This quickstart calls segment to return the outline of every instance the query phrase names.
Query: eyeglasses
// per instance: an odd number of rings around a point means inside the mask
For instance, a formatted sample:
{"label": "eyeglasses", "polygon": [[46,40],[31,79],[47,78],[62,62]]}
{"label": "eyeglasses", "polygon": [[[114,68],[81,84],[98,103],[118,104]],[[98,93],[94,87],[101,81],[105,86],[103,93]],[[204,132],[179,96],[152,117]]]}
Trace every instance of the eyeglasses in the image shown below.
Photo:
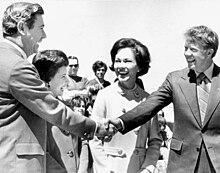
{"label": "eyeglasses", "polygon": [[69,67],[73,67],[74,66],[76,68],[80,65],[78,64],[74,64],[70,65],[69,66]]}

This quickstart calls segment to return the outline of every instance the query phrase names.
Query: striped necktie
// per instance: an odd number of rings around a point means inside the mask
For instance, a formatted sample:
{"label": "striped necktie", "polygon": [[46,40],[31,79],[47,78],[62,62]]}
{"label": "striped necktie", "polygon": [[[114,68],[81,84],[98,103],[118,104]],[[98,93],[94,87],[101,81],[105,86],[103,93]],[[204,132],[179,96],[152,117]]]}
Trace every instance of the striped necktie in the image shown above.
{"label": "striped necktie", "polygon": [[198,100],[199,104],[200,112],[202,123],[203,123],[207,107],[208,103],[209,93],[209,89],[207,84],[209,81],[209,80],[205,74],[204,73],[200,73],[197,78],[197,82],[198,88],[197,86],[198,92]]}

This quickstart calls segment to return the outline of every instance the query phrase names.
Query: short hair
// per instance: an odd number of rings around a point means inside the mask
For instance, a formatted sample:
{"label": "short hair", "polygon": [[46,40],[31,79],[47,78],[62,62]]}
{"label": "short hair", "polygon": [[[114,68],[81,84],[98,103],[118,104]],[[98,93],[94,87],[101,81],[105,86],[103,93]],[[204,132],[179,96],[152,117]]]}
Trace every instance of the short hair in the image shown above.
{"label": "short hair", "polygon": [[195,26],[190,28],[186,31],[184,35],[186,39],[193,43],[197,43],[203,47],[205,49],[210,49],[210,48],[214,50],[214,51],[212,55],[213,58],[216,54],[218,47],[219,42],[217,33],[213,31],[209,28],[203,25],[199,25],[201,26]]}
{"label": "short hair", "polygon": [[110,67],[111,70],[114,71],[114,65],[116,56],[119,50],[125,48],[131,48],[133,51],[134,52],[137,63],[138,66],[140,70],[139,71],[137,74],[137,77],[141,76],[147,73],[150,67],[151,57],[147,47],[137,40],[133,38],[122,38],[115,42],[110,52],[111,56],[112,64]]}
{"label": "short hair", "polygon": [[36,19],[36,15],[42,15],[44,14],[44,10],[43,9],[40,5],[36,3],[18,2],[16,3],[14,3],[7,7],[6,12],[5,10],[2,22],[3,37],[16,35],[18,31],[17,26],[17,24],[21,21],[22,21],[26,24],[29,29],[32,29],[34,25]]}
{"label": "short hair", "polygon": [[99,60],[97,61],[93,64],[92,68],[95,74],[96,72],[99,68],[105,67],[104,68],[106,73],[107,69],[107,65],[103,62]]}
{"label": "short hair", "polygon": [[76,59],[77,60],[77,64],[79,64],[79,61],[77,57],[75,56],[68,56],[68,59]]}
{"label": "short hair", "polygon": [[37,53],[33,58],[32,62],[33,64],[36,68],[37,69],[41,79],[46,83],[50,82],[51,78],[53,78],[56,74],[59,68],[64,66],[68,66],[68,63],[69,65],[68,59],[65,53],[59,50],[45,50]]}

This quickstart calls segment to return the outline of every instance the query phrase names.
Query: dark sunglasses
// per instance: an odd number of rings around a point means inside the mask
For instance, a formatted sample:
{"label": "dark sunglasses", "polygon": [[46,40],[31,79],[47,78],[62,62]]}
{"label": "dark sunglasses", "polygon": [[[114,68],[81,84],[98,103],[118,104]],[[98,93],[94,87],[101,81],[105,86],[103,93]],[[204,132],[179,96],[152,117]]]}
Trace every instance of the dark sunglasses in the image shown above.
{"label": "dark sunglasses", "polygon": [[69,66],[69,67],[73,67],[74,66],[76,68],[80,65],[77,64],[74,64],[70,65]]}

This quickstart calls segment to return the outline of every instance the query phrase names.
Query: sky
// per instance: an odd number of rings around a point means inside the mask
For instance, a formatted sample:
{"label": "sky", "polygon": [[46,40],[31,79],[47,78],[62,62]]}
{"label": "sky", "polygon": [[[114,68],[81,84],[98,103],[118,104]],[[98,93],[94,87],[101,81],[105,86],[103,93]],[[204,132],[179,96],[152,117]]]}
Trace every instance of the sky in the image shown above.
{"label": "sky", "polygon": [[[47,37],[41,44],[39,50],[52,49],[58,49],[63,51],[68,55],[78,56],[79,60],[79,75],[87,77],[89,79],[93,78],[94,74],[92,70],[92,64],[97,60],[101,60],[109,66],[111,65],[110,51],[114,43],[119,39],[124,37],[137,39],[148,47],[151,55],[151,67],[148,73],[142,77],[146,91],[151,92],[157,89],[165,79],[168,73],[177,70],[184,68],[187,66],[183,52],[184,50],[184,42],[183,35],[186,29],[193,26],[200,25],[205,25],[211,28],[220,36],[220,19],[219,21],[220,12],[219,8],[220,0],[29,0],[29,2],[35,2],[40,4],[44,9],[45,13],[43,17],[45,24],[45,30]],[[0,10],[1,16],[8,5],[18,1],[12,0],[0,0]],[[173,115],[172,104],[164,109],[165,116],[169,121],[173,121]],[[104,78],[112,83],[115,78],[115,74],[109,68]],[[216,65],[220,65],[219,51],[214,59]],[[0,41],[2,40],[2,36],[0,36]]]}

